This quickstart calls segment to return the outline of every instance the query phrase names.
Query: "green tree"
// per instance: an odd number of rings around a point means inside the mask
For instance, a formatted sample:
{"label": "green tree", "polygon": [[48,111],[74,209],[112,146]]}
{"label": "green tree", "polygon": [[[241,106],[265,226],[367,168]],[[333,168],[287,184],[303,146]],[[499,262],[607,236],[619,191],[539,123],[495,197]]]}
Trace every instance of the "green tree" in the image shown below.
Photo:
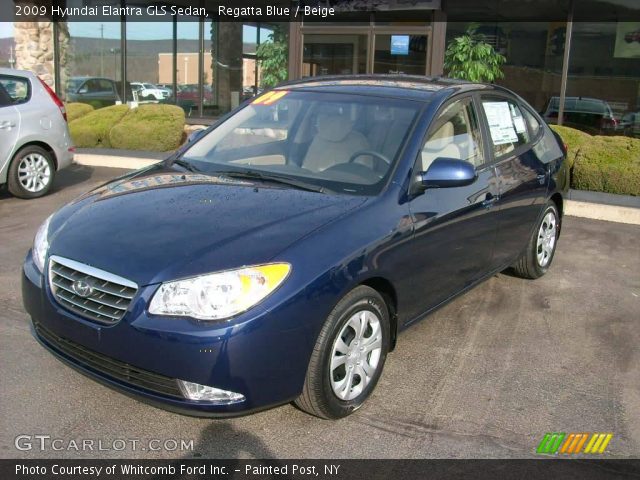
{"label": "green tree", "polygon": [[256,52],[256,56],[258,61],[262,87],[267,88],[274,86],[288,78],[288,44],[286,36],[280,26],[276,26],[273,31],[268,37],[267,41],[261,43]]}
{"label": "green tree", "polygon": [[478,33],[478,24],[471,23],[464,34],[453,39],[446,48],[444,65],[449,77],[477,82],[491,82],[504,77],[501,66],[507,60],[504,56],[494,50],[492,46],[486,42],[483,34]]}

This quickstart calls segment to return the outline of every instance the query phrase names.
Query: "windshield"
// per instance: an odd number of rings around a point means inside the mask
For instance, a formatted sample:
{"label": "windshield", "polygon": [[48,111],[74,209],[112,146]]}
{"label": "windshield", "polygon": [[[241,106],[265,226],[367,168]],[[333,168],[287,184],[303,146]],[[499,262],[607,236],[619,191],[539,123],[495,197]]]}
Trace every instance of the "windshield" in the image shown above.
{"label": "windshield", "polygon": [[383,188],[422,104],[417,102],[368,96],[297,91],[274,90],[259,97],[205,136],[185,152],[182,158],[202,172],[258,172],[264,175],[283,176],[337,192],[367,195],[375,195]]}

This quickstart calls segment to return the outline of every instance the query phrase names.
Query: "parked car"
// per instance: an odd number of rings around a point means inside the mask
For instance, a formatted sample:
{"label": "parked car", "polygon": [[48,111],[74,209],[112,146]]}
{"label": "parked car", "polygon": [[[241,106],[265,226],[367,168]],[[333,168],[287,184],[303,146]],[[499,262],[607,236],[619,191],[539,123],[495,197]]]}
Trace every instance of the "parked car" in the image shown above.
{"label": "parked car", "polygon": [[173,85],[171,84],[158,84],[157,87],[168,92],[168,96],[171,97],[173,96]]}
{"label": "parked car", "polygon": [[244,414],[294,400],[305,411],[323,418],[342,418],[360,407],[374,389],[399,332],[455,297],[511,265],[519,276],[536,279],[548,271],[556,250],[568,180],[565,149],[558,138],[524,100],[502,87],[412,76],[357,76],[302,80],[285,84],[241,106],[216,126],[191,138],[191,142],[160,164],[131,173],[87,193],[50,216],[39,229],[23,267],[23,299],[38,341],[61,359],[100,382],[165,408],[194,415],[223,416]]}
{"label": "parked car", "polygon": [[131,85],[132,89],[138,93],[139,100],[164,100],[170,97],[170,92],[163,88],[160,88],[154,84],[148,83],[132,82]]}
{"label": "parked car", "polygon": [[[605,101],[600,99],[584,97],[566,97],[564,110],[563,125],[578,129],[593,134],[617,134],[620,129],[620,120],[614,113],[610,105]],[[559,110],[560,101],[559,97],[551,97],[543,111],[542,115],[545,120],[550,123],[557,123]]]}
{"label": "parked car", "polygon": [[51,188],[56,171],[68,166],[73,160],[73,147],[67,124],[66,113],[62,102],[47,84],[31,72],[4,68],[0,68],[0,185],[7,184],[10,192],[15,196],[26,199],[44,196]]}
{"label": "parked car", "polygon": [[640,42],[640,30],[637,30],[626,33],[624,38],[626,43],[639,42]]}
{"label": "parked car", "polygon": [[67,81],[66,98],[66,102],[77,102],[90,104],[95,108],[100,108],[113,105],[119,102],[125,103],[133,100],[131,84],[126,83],[126,98],[122,99],[122,83],[105,78],[93,77],[72,77]]}
{"label": "parked car", "polygon": [[623,115],[619,125],[621,133],[626,136],[640,138],[640,110],[635,112],[629,112]]}

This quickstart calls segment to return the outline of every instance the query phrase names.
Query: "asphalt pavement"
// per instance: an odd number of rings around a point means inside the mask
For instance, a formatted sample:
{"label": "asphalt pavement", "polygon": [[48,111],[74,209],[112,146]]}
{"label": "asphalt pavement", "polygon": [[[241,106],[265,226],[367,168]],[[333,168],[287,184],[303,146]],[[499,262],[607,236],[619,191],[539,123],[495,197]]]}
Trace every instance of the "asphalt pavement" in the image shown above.
{"label": "asphalt pavement", "polygon": [[[535,456],[535,450],[546,432],[610,432],[614,434],[605,456],[612,458],[640,457],[640,226],[566,217],[556,257],[548,275],[536,281],[522,280],[502,272],[405,331],[388,359],[381,381],[366,406],[350,417],[337,421],[318,420],[288,405],[246,417],[225,420],[197,419],[159,410],[102,386],[59,362],[31,337],[28,315],[23,310],[20,291],[20,267],[37,228],[48,215],[89,188],[124,172],[120,170],[76,165],[59,174],[53,193],[39,200],[23,201],[0,192],[0,458],[100,458],[105,457],[138,458],[201,457],[224,458],[507,458]],[[191,451],[170,450],[142,450],[150,439],[194,441]],[[63,450],[40,450],[35,434],[61,440],[55,445]],[[99,441],[103,448],[79,452],[72,446],[86,440]],[[32,444],[30,451],[16,449],[16,436],[23,449]]]}

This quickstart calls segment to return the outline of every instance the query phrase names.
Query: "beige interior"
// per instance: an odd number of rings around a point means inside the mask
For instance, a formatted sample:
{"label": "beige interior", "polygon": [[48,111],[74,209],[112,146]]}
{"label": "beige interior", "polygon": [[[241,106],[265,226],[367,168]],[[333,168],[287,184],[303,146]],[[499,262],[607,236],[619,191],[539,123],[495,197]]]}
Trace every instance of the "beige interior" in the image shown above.
{"label": "beige interior", "polygon": [[358,151],[370,149],[369,143],[366,137],[361,133],[353,130],[353,123],[347,115],[331,114],[319,114],[317,124],[317,133],[312,142],[302,163],[302,167],[317,172],[322,171],[336,164],[348,162],[352,155]]}

